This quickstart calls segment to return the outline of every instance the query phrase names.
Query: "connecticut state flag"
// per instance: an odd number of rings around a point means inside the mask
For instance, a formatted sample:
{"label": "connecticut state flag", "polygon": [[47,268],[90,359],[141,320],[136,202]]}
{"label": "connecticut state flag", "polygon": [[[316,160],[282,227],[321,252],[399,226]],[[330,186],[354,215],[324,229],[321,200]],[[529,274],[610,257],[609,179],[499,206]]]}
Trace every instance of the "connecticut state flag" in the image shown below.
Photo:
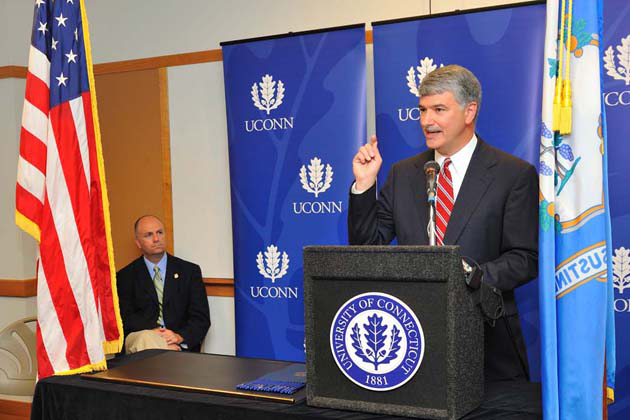
{"label": "connecticut state flag", "polygon": [[87,19],[83,0],[36,0],[35,4],[21,132],[16,192],[16,224],[39,242],[39,256],[37,264],[37,357],[39,377],[106,369],[105,353],[120,352],[122,341],[122,322],[119,314],[104,167],[95,96]]}
{"label": "connecticut state flag", "polygon": [[540,157],[540,228],[539,257],[540,304],[543,410],[545,419],[583,419],[594,420],[603,418],[605,396],[610,401],[614,398],[615,346],[614,331],[610,228],[608,202],[605,119],[601,98],[600,44],[602,7],[601,1],[586,0],[548,0]]}

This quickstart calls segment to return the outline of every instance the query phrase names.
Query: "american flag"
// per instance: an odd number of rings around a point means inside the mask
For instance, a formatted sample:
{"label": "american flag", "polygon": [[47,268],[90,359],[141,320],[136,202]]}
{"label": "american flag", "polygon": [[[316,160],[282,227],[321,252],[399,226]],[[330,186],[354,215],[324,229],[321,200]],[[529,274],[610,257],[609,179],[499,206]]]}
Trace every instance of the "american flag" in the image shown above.
{"label": "american flag", "polygon": [[16,192],[16,224],[39,241],[39,256],[37,266],[37,306],[38,310],[37,343],[38,377],[42,378],[55,374],[69,374],[106,369],[105,354],[120,351],[122,340],[122,324],[119,312],[103,157],[98,122],[87,20],[83,0],[36,0],[35,4],[21,132]]}

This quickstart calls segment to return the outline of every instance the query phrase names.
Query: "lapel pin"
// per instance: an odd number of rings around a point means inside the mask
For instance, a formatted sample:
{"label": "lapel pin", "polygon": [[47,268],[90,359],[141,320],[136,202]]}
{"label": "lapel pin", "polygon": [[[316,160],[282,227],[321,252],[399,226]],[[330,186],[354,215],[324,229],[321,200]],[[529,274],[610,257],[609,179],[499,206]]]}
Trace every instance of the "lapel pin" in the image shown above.
{"label": "lapel pin", "polygon": [[179,277],[178,273],[175,273],[174,276],[175,280],[176,279]]}

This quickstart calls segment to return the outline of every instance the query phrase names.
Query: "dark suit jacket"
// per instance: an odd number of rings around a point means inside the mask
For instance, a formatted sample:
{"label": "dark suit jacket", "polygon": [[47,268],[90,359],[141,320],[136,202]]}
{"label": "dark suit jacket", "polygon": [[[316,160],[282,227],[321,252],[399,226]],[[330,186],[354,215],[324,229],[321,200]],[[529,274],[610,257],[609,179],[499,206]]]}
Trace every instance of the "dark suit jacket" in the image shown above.
{"label": "dark suit jacket", "polygon": [[[509,317],[518,314],[513,290],[537,276],[538,242],[538,179],[536,171],[532,165],[489,145],[478,136],[478,142],[461,185],[445,234],[444,242],[448,245],[459,245],[461,254],[477,261],[483,269],[485,282],[503,291],[505,315]],[[394,164],[377,200],[375,186],[363,194],[351,194],[349,209],[349,240],[351,244],[388,244],[396,237],[400,245],[417,245],[428,244],[427,226],[428,220],[427,198],[423,168],[425,163],[435,157],[432,149]],[[517,325],[500,326],[507,329],[505,335],[514,341],[520,352],[525,353],[517,317],[513,317]],[[492,335],[496,331],[486,328],[486,335]],[[514,362],[524,364],[527,369],[526,359]]]}
{"label": "dark suit jacket", "polygon": [[[189,351],[200,351],[201,345],[210,325],[209,308],[199,266],[168,254],[167,259],[166,274],[163,297],[163,312],[164,322],[166,327],[182,336]],[[156,328],[159,311],[157,293],[152,279],[143,258],[139,257],[117,273],[117,284],[120,307],[125,336],[132,332]]]}

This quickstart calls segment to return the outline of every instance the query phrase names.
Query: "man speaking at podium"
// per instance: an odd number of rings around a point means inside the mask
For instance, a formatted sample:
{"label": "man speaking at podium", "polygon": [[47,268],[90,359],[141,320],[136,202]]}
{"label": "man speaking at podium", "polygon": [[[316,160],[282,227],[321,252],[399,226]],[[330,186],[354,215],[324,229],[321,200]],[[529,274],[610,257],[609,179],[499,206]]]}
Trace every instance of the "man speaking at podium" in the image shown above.
{"label": "man speaking at podium", "polygon": [[514,289],[537,276],[538,248],[538,180],[535,168],[528,163],[489,145],[475,134],[475,126],[481,103],[481,86],[476,77],[466,68],[450,64],[426,75],[420,86],[420,121],[428,150],[394,164],[377,198],[375,181],[382,162],[376,137],[372,136],[369,143],[361,147],[353,159],[354,184],[351,189],[349,211],[349,240],[352,245],[389,244],[395,237],[400,245],[429,245],[428,225],[429,217],[424,169],[425,163],[434,160],[439,164],[435,216],[435,244],[440,245],[460,245],[460,254],[475,261],[483,273],[482,282],[502,291],[504,313],[493,323],[485,323],[485,353],[484,368],[486,381],[529,379],[528,363],[514,296]]}

